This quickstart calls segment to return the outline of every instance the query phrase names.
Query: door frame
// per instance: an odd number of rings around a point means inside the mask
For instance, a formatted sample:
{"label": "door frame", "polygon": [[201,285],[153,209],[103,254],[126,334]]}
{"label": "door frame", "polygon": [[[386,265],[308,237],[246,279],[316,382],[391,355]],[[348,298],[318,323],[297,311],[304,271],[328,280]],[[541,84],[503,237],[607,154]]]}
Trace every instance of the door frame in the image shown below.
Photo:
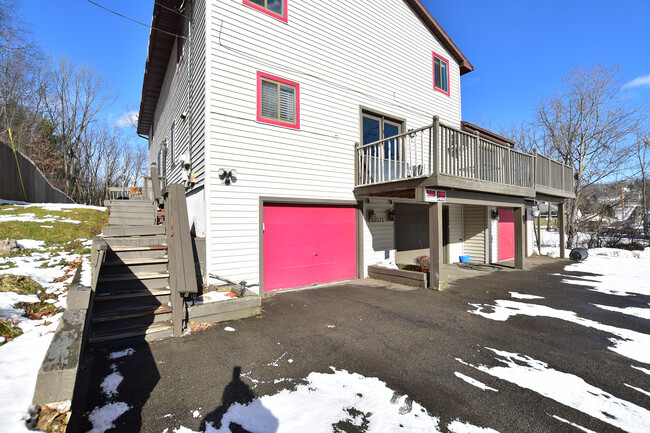
{"label": "door frame", "polygon": [[342,206],[354,207],[356,210],[355,227],[356,235],[356,278],[360,278],[359,271],[363,269],[359,264],[363,259],[363,236],[359,224],[359,215],[361,215],[361,224],[363,224],[362,212],[362,203],[355,200],[339,200],[317,199],[283,197],[259,196],[258,205],[258,222],[259,278],[260,296],[264,293],[264,222],[264,207],[265,203],[272,204],[303,205]]}

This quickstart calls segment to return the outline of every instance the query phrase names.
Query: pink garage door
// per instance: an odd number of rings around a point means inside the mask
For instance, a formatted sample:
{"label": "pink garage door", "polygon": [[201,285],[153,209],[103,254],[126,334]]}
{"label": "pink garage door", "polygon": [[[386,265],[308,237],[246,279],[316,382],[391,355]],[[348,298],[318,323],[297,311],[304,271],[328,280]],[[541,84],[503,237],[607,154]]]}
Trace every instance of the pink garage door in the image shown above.
{"label": "pink garage door", "polygon": [[263,262],[264,286],[265,291],[310,285],[314,283],[324,283],[356,277],[356,252],[355,207],[343,206],[299,205],[279,204],[264,204]]}
{"label": "pink garage door", "polygon": [[514,231],[514,210],[510,209],[503,209],[499,208],[498,211],[499,216],[498,227],[498,261],[504,260],[513,259],[515,254]]}

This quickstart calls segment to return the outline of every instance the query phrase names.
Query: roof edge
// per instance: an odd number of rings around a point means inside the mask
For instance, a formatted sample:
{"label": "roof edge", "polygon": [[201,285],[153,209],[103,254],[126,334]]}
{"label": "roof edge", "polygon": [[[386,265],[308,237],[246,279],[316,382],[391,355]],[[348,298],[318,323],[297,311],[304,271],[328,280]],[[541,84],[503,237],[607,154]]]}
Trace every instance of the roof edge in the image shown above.
{"label": "roof edge", "polygon": [[419,0],[404,0],[416,13],[433,34],[437,37],[442,44],[451,54],[459,64],[460,68],[460,74],[463,75],[474,70],[473,66],[461,51],[455,44],[448,35]]}

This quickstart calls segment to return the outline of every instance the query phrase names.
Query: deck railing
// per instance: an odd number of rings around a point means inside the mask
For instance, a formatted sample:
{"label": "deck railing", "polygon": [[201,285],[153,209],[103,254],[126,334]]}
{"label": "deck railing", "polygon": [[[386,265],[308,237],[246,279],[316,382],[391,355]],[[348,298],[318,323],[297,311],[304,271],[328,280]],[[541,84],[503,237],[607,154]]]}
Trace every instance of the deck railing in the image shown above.
{"label": "deck railing", "polygon": [[409,131],[386,139],[363,145],[357,145],[356,165],[357,169],[357,185],[362,186],[420,177],[439,176],[448,176],[516,187],[533,189],[540,186],[568,193],[572,192],[572,179],[573,173],[570,167],[542,155],[524,153],[481,137],[478,133],[474,134],[440,123],[436,115],[431,125]]}

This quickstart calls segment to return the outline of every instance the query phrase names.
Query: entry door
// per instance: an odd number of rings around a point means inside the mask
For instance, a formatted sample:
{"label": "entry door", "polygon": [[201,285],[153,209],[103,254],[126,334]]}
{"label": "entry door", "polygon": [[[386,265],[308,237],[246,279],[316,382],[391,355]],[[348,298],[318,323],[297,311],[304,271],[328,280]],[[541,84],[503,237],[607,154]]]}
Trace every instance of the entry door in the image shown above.
{"label": "entry door", "polygon": [[514,210],[512,209],[499,208],[498,211],[499,216],[498,229],[498,261],[513,259],[515,255],[515,244],[514,237],[515,239],[514,218]]}
{"label": "entry door", "polygon": [[283,204],[264,204],[263,247],[264,291],[288,288],[355,278],[356,274],[356,208],[351,206],[294,205]]}

